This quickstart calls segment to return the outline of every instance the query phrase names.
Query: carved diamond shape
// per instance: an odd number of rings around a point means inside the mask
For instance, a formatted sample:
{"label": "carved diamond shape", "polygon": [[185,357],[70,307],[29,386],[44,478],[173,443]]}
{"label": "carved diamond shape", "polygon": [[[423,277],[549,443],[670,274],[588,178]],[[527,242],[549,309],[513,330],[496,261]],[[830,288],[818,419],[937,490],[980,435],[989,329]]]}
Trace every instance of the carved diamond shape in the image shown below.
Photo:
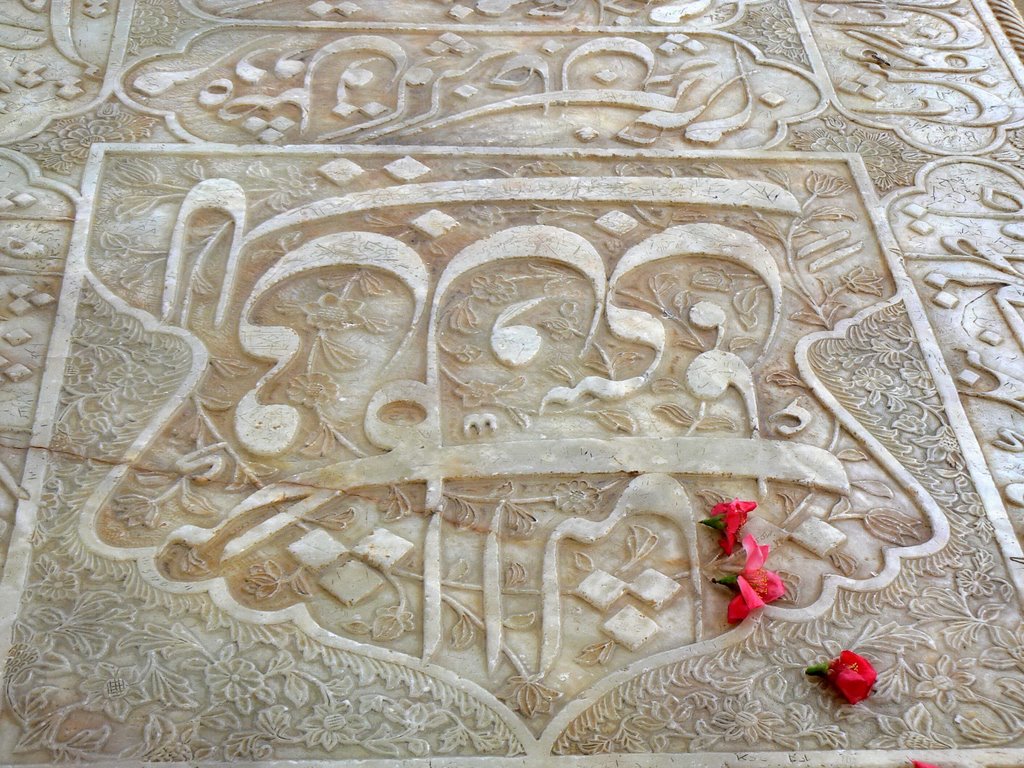
{"label": "carved diamond shape", "polygon": [[599,569],[592,572],[579,584],[574,593],[581,598],[603,612],[620,597],[626,589],[626,583],[603,570]]}
{"label": "carved diamond shape", "polygon": [[356,163],[345,158],[339,158],[319,167],[318,172],[338,186],[343,186],[365,172],[363,168]]}
{"label": "carved diamond shape", "polygon": [[602,629],[608,636],[631,651],[636,651],[658,633],[659,629],[657,624],[633,606],[627,605],[602,624]]}
{"label": "carved diamond shape", "polygon": [[319,568],[329,564],[348,551],[348,548],[323,529],[318,529],[307,534],[294,542],[287,547],[288,551],[302,564],[312,568]]}
{"label": "carved diamond shape", "polygon": [[426,174],[430,171],[429,167],[411,157],[407,156],[383,166],[385,170],[394,180],[409,182]]}

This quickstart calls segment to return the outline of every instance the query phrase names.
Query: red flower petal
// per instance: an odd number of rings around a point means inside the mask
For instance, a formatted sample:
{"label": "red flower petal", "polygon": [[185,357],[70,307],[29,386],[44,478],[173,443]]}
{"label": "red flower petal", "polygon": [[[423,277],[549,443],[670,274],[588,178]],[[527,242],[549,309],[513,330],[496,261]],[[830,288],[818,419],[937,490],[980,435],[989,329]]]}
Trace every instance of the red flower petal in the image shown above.
{"label": "red flower petal", "polygon": [[767,578],[767,587],[766,592],[762,596],[765,602],[769,603],[779,599],[785,594],[786,588],[781,578],[777,573],[770,571],[764,571]]}
{"label": "red flower petal", "polygon": [[741,622],[749,615],[750,611],[742,595],[736,595],[728,605],[727,618],[728,622],[732,624]]}
{"label": "red flower petal", "polygon": [[720,503],[714,506],[711,511],[712,517],[721,518],[722,530],[723,535],[720,540],[720,545],[727,556],[733,553],[739,530],[746,524],[749,512],[757,508],[757,503],[752,501],[742,501],[737,498],[732,501]]}
{"label": "red flower petal", "polygon": [[851,651],[843,650],[839,658],[830,663],[828,675],[830,680],[849,703],[854,704],[867,698],[870,694],[871,690],[877,679],[877,672],[868,660]]}
{"label": "red flower petal", "polygon": [[743,570],[743,574],[756,572],[762,568],[767,558],[770,551],[770,545],[760,545],[753,535],[747,535],[742,542],[747,555],[747,561]]}
{"label": "red flower petal", "polygon": [[938,768],[935,765],[915,760],[911,760],[913,768]]}

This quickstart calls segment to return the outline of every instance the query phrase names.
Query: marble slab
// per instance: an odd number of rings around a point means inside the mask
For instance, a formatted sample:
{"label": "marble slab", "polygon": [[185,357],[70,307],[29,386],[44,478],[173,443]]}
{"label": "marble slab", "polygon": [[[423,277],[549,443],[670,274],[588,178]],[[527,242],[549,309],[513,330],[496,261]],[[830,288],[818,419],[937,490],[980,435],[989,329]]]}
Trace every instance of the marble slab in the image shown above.
{"label": "marble slab", "polygon": [[[118,0],[25,0],[0,8],[0,540],[0,652],[5,655],[0,764],[359,766],[908,766],[1024,765],[1024,518],[1024,292],[1024,27],[1008,4],[945,0],[886,2],[554,0]],[[700,520],[733,497],[758,501],[743,530],[769,546],[786,594],[738,624],[726,621],[732,591],[714,581],[744,566]],[[852,706],[803,671],[846,647],[872,659],[880,674],[871,698]]]}

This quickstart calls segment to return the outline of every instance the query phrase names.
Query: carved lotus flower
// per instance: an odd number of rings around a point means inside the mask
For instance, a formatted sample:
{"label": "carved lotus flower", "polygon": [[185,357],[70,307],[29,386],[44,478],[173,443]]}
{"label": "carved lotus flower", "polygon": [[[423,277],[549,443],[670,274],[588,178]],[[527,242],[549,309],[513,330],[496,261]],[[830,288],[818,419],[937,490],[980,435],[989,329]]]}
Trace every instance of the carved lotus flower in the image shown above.
{"label": "carved lotus flower", "polygon": [[838,177],[833,175],[815,171],[811,171],[805,179],[804,184],[808,192],[820,198],[828,198],[838,196],[850,188],[848,183]]}
{"label": "carved lotus flower", "polygon": [[266,684],[263,674],[250,660],[236,657],[237,649],[234,645],[227,645],[220,652],[217,660],[207,669],[206,678],[212,701],[233,703],[242,714],[250,714],[258,701],[268,704],[274,702],[274,693]]}
{"label": "carved lotus flower", "polygon": [[362,326],[364,322],[362,314],[363,302],[343,298],[336,293],[325,293],[315,302],[307,303],[301,307],[308,323],[317,330],[342,330]]}
{"label": "carved lotus flower", "polygon": [[292,379],[287,388],[287,394],[290,400],[311,408],[324,405],[338,398],[338,389],[333,380],[326,375],[318,373],[302,374]]}
{"label": "carved lotus flower", "polygon": [[499,697],[508,702],[512,708],[529,718],[539,714],[547,714],[551,712],[553,702],[562,696],[562,693],[542,683],[540,677],[516,675],[511,677],[507,680],[505,689]]}
{"label": "carved lotus flower", "polygon": [[338,701],[331,706],[315,705],[313,713],[302,722],[299,729],[307,746],[314,747],[320,746],[327,751],[331,751],[343,744],[354,744],[371,726],[366,717],[353,711],[351,701]]}
{"label": "carved lotus flower", "polygon": [[130,667],[119,667],[103,661],[83,668],[78,672],[84,677],[79,687],[86,696],[85,708],[95,711],[101,711],[110,717],[120,722],[125,722],[131,710],[148,700],[141,686],[141,675],[138,670]]}
{"label": "carved lotus flower", "polygon": [[574,480],[558,484],[555,488],[555,505],[562,512],[573,515],[585,514],[594,508],[600,497],[598,489],[586,481],[582,480]]}

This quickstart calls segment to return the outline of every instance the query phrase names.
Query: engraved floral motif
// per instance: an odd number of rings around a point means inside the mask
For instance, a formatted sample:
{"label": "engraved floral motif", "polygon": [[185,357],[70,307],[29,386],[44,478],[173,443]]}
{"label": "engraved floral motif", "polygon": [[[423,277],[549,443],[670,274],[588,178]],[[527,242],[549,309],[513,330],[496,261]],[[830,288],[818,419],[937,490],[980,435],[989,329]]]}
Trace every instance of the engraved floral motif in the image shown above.
{"label": "engraved floral motif", "polygon": [[837,116],[829,116],[811,127],[801,127],[793,131],[791,145],[798,150],[814,152],[838,152],[858,154],[863,160],[872,180],[880,190],[885,191],[912,183],[916,169],[928,159],[927,155],[907,145],[889,131],[863,128]]}
{"label": "engraved floral motif", "polygon": [[155,118],[131,113],[112,101],[101,106],[93,113],[56,121],[33,140],[18,145],[18,149],[34,157],[43,168],[67,174],[76,166],[83,165],[93,144],[103,142],[131,142],[148,138],[157,122]]}
{"label": "engraved floral motif", "polygon": [[735,24],[730,30],[761,47],[765,53],[799,64],[808,66],[809,62],[804,45],[788,8],[785,4],[777,2],[767,2],[749,7],[739,23]]}

